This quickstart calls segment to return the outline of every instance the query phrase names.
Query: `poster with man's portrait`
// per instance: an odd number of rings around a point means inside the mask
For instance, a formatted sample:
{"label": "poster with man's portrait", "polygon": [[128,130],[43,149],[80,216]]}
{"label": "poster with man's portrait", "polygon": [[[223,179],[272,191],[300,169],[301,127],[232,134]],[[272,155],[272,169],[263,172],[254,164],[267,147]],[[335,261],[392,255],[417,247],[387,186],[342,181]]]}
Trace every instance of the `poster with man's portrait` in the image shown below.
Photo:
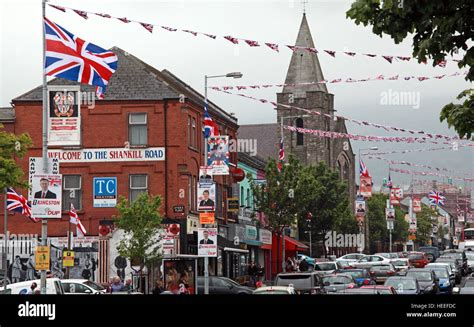
{"label": "poster with man's portrait", "polygon": [[32,202],[32,217],[37,218],[61,218],[61,214],[62,206],[61,208],[62,192],[62,174],[37,174],[32,176],[32,193],[33,197]]}
{"label": "poster with man's portrait", "polygon": [[403,197],[403,189],[399,188],[391,188],[390,193],[390,204],[395,205],[399,205],[401,200]]}
{"label": "poster with man's portrait", "polygon": [[217,228],[198,228],[198,256],[203,257],[217,257]]}
{"label": "poster with man's portrait", "polygon": [[217,136],[215,137],[211,137],[207,139],[207,153],[208,157],[207,162],[207,166],[212,167],[212,175],[229,175],[229,140],[228,136]]}
{"label": "poster with man's portrait", "polygon": [[386,216],[386,220],[390,221],[394,221],[395,219],[395,209],[393,208],[386,208],[385,211]]}
{"label": "poster with man's portrait", "polygon": [[365,198],[370,198],[372,195],[372,179],[371,177],[361,176],[360,179],[360,194]]}
{"label": "poster with man's portrait", "polygon": [[356,200],[355,203],[355,213],[357,217],[365,217],[366,213],[366,202],[363,200]]}
{"label": "poster with man's portrait", "polygon": [[215,209],[215,197],[216,193],[215,188],[215,183],[206,183],[198,182],[197,187],[197,205],[198,211],[214,211]]}
{"label": "poster with man's portrait", "polygon": [[418,213],[421,212],[421,200],[418,198],[413,198],[413,211],[414,213]]}

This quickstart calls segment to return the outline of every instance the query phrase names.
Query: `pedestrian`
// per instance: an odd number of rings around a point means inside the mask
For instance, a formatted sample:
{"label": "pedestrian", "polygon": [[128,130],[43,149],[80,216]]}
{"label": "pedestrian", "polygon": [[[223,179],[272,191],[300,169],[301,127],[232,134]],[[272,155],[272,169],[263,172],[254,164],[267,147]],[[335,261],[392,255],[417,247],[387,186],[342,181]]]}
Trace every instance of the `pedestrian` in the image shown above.
{"label": "pedestrian", "polygon": [[308,271],[309,267],[308,263],[307,263],[306,259],[302,259],[300,263],[299,264],[299,271],[304,272]]}
{"label": "pedestrian", "polygon": [[35,269],[34,254],[30,254],[29,258],[27,262],[27,267],[26,280],[34,280],[35,278]]}
{"label": "pedestrian", "polygon": [[248,269],[248,273],[250,281],[250,285],[251,287],[255,287],[256,281],[257,268],[255,264],[256,263],[252,261],[250,264]]}
{"label": "pedestrian", "polygon": [[188,276],[186,272],[182,272],[180,275],[180,279],[178,281],[178,294],[189,294],[189,287],[188,280]]}
{"label": "pedestrian", "polygon": [[21,258],[17,255],[15,258],[14,262],[12,265],[11,273],[12,283],[16,283],[21,281],[21,277],[22,265],[20,259]]}
{"label": "pedestrian", "polygon": [[36,294],[35,291],[37,287],[37,286],[36,282],[33,282],[30,287],[30,289],[27,294],[30,295]]}
{"label": "pedestrian", "polygon": [[121,281],[120,277],[116,276],[113,281],[113,282],[110,287],[111,287],[111,293],[121,292],[123,290],[124,286],[123,282]]}
{"label": "pedestrian", "polygon": [[158,295],[164,292],[165,290],[165,288],[163,286],[163,282],[159,279],[158,279],[155,284],[155,288],[152,290],[152,294],[154,295]]}
{"label": "pedestrian", "polygon": [[289,272],[293,272],[295,268],[295,264],[291,257],[289,257],[287,258],[286,267],[286,271]]}
{"label": "pedestrian", "polygon": [[127,279],[124,286],[123,291],[127,291],[129,293],[133,290],[132,281],[131,279]]}

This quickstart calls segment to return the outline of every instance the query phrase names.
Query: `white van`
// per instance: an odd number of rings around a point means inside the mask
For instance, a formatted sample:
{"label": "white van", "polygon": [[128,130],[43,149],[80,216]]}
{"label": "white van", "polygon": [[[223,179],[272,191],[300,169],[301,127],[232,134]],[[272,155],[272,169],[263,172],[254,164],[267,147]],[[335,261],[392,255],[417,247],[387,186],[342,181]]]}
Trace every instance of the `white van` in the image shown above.
{"label": "white van", "polygon": [[65,294],[106,294],[106,289],[100,285],[94,282],[84,279],[62,279],[61,282]]}
{"label": "white van", "polygon": [[[40,286],[41,280],[31,280],[17,283],[10,284],[6,286],[6,290],[4,287],[0,287],[0,294],[27,295],[30,290],[32,283],[38,284],[36,290],[40,290]],[[61,282],[59,278],[46,278],[46,294],[64,294]]]}

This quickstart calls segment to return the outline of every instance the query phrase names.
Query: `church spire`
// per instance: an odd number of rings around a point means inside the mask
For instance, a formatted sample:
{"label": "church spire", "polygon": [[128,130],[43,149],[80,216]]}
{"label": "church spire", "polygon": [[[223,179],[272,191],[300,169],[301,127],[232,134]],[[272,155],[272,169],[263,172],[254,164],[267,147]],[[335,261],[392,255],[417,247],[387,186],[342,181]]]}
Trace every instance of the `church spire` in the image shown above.
{"label": "church spire", "polygon": [[[294,51],[291,59],[286,78],[285,84],[295,84],[315,82],[324,80],[324,78],[317,54],[303,49],[299,49]],[[303,12],[303,16],[298,34],[295,45],[297,46],[315,48],[306,16]],[[314,91],[321,91],[328,92],[325,84],[312,84],[310,85],[301,85],[294,87],[285,86],[283,89],[283,93],[288,93]]]}

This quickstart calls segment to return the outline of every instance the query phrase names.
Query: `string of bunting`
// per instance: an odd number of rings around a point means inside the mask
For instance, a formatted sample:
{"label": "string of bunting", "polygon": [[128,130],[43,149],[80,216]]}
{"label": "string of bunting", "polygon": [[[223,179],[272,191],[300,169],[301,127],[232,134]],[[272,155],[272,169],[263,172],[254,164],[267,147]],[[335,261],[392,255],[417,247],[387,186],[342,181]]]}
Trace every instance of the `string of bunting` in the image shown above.
{"label": "string of bunting", "polygon": [[[378,54],[349,51],[342,51],[319,49],[311,47],[305,47],[293,45],[285,45],[272,42],[267,42],[248,39],[227,35],[225,36],[218,36],[220,37],[234,44],[244,43],[251,47],[259,47],[263,45],[276,52],[280,52],[280,48],[287,48],[294,52],[299,51],[306,51],[310,53],[324,53],[334,58],[338,55],[343,55],[349,57],[362,56],[370,58],[381,58],[390,63],[396,62],[406,62],[417,59],[411,56],[384,55]],[[155,27],[171,32],[181,31],[196,36],[201,35],[215,40],[219,37],[215,34],[199,32],[187,29],[180,29],[178,28],[147,23],[122,17],[116,17],[109,14],[92,12],[58,5],[48,4],[51,7],[62,12],[66,12],[66,10],[72,11],[84,19],[88,19],[89,15],[93,15],[108,19],[116,19],[124,23],[131,23],[131,22],[139,24],[149,32],[153,33]],[[448,60],[458,63],[462,60],[451,58],[446,58],[437,62],[434,66],[446,67]],[[427,64],[427,60],[421,63]]]}
{"label": "string of bunting", "polygon": [[449,150],[456,151],[456,147],[474,147],[474,144],[459,144],[455,143],[457,144],[452,144],[448,147],[428,148],[415,149],[403,150],[398,151],[396,150],[381,152],[371,152],[361,153],[362,156],[375,155],[399,154],[411,153],[416,152],[435,151],[444,150]]}
{"label": "string of bunting", "polygon": [[451,176],[443,174],[433,172],[429,172],[423,171],[422,172],[418,171],[414,171],[402,169],[399,169],[391,167],[389,170],[393,172],[397,172],[398,173],[414,175],[423,176],[431,176],[444,177],[458,180],[462,180],[466,182],[473,182],[474,178],[470,178],[455,176]]}
{"label": "string of bunting", "polygon": [[[332,119],[336,118],[355,123],[359,125],[372,126],[370,127],[380,128],[389,131],[391,130],[399,132],[407,132],[411,134],[422,134],[427,138],[451,140],[461,140],[458,136],[449,136],[440,134],[428,133],[424,131],[420,131],[412,130],[379,124],[353,119],[338,115],[332,115],[313,110],[308,109],[279,103],[265,99],[257,98],[244,94],[238,93],[234,93],[226,91],[220,90],[221,91],[215,90],[221,92],[227,94],[238,96],[250,99],[266,104],[271,104],[276,107],[283,107],[289,109],[293,109],[320,116],[324,116],[328,118]],[[461,139],[464,140],[471,141],[466,139]],[[451,144],[449,143],[442,143],[445,144]]]}
{"label": "string of bunting", "polygon": [[386,162],[390,164],[391,165],[406,165],[416,167],[427,168],[431,170],[450,172],[455,173],[455,171],[447,169],[448,168],[440,168],[422,164],[417,164],[406,161],[399,161],[391,160],[377,156],[373,156],[369,155],[368,158],[371,159],[381,160]]}
{"label": "string of bunting", "polygon": [[396,137],[374,136],[370,136],[354,134],[320,130],[315,129],[311,129],[301,128],[293,126],[285,126],[282,128],[295,132],[305,134],[309,134],[314,135],[318,137],[331,138],[336,139],[345,138],[357,141],[380,142],[391,142],[420,143],[447,144],[451,144],[445,141],[443,142],[433,141],[426,137]]}
{"label": "string of bunting", "polygon": [[424,76],[408,76],[400,77],[399,75],[395,75],[390,77],[386,77],[383,75],[379,75],[373,78],[358,79],[348,78],[346,79],[340,78],[329,80],[325,80],[314,82],[299,83],[277,84],[269,84],[251,85],[243,86],[245,85],[229,86],[213,86],[207,87],[213,90],[219,91],[224,90],[234,90],[261,89],[277,87],[293,87],[320,84],[352,83],[366,82],[373,81],[379,81],[412,80],[423,81],[431,79],[436,79],[440,80],[446,77],[453,77],[462,75],[466,75],[469,73],[466,71],[462,73],[457,72],[450,74],[446,74],[438,75],[430,77]]}

